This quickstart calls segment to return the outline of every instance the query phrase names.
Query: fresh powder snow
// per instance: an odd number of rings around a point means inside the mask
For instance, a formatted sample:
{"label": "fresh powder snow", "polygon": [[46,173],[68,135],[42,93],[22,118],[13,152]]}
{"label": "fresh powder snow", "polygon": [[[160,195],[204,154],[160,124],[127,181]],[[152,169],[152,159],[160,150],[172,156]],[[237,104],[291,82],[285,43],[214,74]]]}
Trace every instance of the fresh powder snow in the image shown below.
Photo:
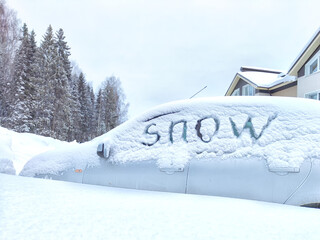
{"label": "fresh powder snow", "polygon": [[60,148],[63,146],[69,146],[78,145],[75,142],[71,143],[61,141],[50,138],[28,133],[19,133],[0,127],[0,173],[15,174],[19,174],[22,169],[27,162],[33,157],[43,152]]}
{"label": "fresh powder snow", "polygon": [[217,157],[221,159],[247,157],[248,161],[253,157],[265,160],[270,168],[285,167],[300,167],[304,160],[313,161],[320,159],[320,102],[306,99],[279,97],[244,97],[223,97],[187,100],[169,103],[156,107],[133,119],[128,121],[107,133],[89,142],[72,146],[67,146],[35,156],[27,163],[20,174],[24,176],[34,176],[38,174],[57,174],[62,171],[90,166],[99,166],[100,162],[106,160],[97,156],[96,151],[99,143],[104,143],[107,160],[120,163],[136,161],[155,160],[159,167],[183,167],[192,159],[209,159],[213,160]]}
{"label": "fresh powder snow", "polygon": [[320,233],[319,223],[320,219],[319,210],[276,204],[245,200],[206,196],[130,190],[42,179],[30,178],[0,174],[0,239],[116,239],[184,239],[224,239],[279,239],[284,240],[319,239]]}

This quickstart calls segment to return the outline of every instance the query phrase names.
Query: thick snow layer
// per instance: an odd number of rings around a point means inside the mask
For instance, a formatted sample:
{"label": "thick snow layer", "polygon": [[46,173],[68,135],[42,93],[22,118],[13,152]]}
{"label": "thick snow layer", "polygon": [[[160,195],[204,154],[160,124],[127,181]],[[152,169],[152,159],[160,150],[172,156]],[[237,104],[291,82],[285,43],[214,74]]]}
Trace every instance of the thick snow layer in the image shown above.
{"label": "thick snow layer", "polygon": [[319,223],[320,219],[319,210],[253,201],[206,196],[142,191],[112,188],[41,179],[27,178],[0,174],[0,239],[131,239],[216,239],[280,239],[284,240],[319,239],[320,233]]}
{"label": "thick snow layer", "polygon": [[[0,173],[3,173],[15,175],[16,174],[15,167],[14,169],[13,163],[10,159],[4,158],[0,158]],[[1,152],[1,148],[0,150]]]}
{"label": "thick snow layer", "polygon": [[249,72],[238,72],[239,75],[248,80],[257,86],[260,87],[270,88],[279,84],[286,82],[291,82],[296,80],[297,79],[293,76],[286,75],[284,76],[280,76],[280,75],[276,73],[260,72],[253,72],[255,71]]}
{"label": "thick snow layer", "polygon": [[41,154],[35,156],[28,162],[26,164],[20,174],[24,176],[34,176],[37,174],[60,174],[62,171],[72,169],[84,169],[88,166],[94,166],[99,165],[99,158],[96,153],[98,143],[96,141],[86,142],[86,143],[70,145],[71,146],[66,145],[56,149],[45,152]]}
{"label": "thick snow layer", "polygon": [[306,160],[320,160],[320,102],[315,100],[278,97],[220,97],[215,98],[187,100],[165,104],[150,110],[138,117],[123,124],[104,135],[90,142],[45,153],[36,156],[26,164],[21,174],[27,176],[43,173],[51,173],[56,174],[62,171],[74,168],[82,168],[88,165],[93,166],[99,165],[101,160],[96,154],[98,143],[103,142],[108,156],[108,161],[120,162],[152,160],[156,160],[160,167],[182,167],[191,159],[209,159],[213,160],[217,157],[221,159],[247,157],[248,161],[253,157],[265,160],[271,168],[284,167],[299,167]]}
{"label": "thick snow layer", "polygon": [[219,156],[226,158],[249,157],[254,156],[267,160],[268,164],[280,167],[298,167],[305,159],[320,158],[320,102],[304,99],[268,97],[223,97],[218,98],[184,101],[163,105],[148,112],[136,119],[125,124],[105,135],[105,144],[110,147],[111,161],[136,161],[153,158],[158,160],[160,165],[164,167],[172,160],[169,164],[183,164],[191,158],[212,158]]}
{"label": "thick snow layer", "polygon": [[4,128],[0,127],[0,172],[14,174],[20,172],[25,164],[27,162],[33,157],[43,152],[54,149],[59,148],[63,146],[75,145],[75,143],[70,143],[64,142],[50,138],[27,133],[17,133]]}

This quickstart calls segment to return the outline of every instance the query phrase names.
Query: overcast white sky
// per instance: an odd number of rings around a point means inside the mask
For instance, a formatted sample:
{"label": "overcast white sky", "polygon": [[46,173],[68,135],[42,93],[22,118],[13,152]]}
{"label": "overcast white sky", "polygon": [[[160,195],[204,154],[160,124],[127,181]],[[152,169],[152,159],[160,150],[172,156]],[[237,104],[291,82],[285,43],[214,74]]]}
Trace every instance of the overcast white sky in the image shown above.
{"label": "overcast white sky", "polygon": [[8,6],[16,10],[19,18],[28,25],[29,29],[34,29],[39,43],[49,24],[56,30],[63,28],[72,54],[71,59],[75,60],[86,76],[86,79],[96,87],[108,76],[114,75],[120,78],[127,100],[130,104],[129,112],[131,117],[144,111],[153,106],[170,101],[188,98],[203,87],[209,86],[196,97],[217,96],[224,95],[234,76],[241,66],[253,66],[287,70],[298,54],[320,25],[320,0],[243,0],[160,0],[27,0],[7,0]]}

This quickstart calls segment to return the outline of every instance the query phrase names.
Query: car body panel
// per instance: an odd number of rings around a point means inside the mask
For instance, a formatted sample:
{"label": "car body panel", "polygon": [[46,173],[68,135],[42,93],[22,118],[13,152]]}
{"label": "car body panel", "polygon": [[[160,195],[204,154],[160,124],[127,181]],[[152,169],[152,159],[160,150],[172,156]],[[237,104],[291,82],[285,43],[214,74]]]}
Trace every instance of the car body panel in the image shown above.
{"label": "car body panel", "polygon": [[299,172],[292,173],[283,171],[277,173],[269,171],[265,160],[257,159],[240,158],[238,159],[229,159],[201,160],[191,161],[189,170],[187,191],[188,193],[240,198],[267,201],[280,203],[284,203],[303,181],[307,176],[310,170],[310,164],[306,162],[301,167]]}
{"label": "car body panel", "polygon": [[56,174],[38,174],[34,176],[37,178],[42,178],[56,180],[68,181],[69,182],[82,183],[83,179],[83,170],[81,169],[70,169],[63,171]]}
{"label": "car body panel", "polygon": [[185,193],[188,165],[183,169],[160,169],[154,160],[138,162],[118,163],[114,163],[102,160],[100,167],[86,167],[83,178],[83,183],[90,184],[103,185],[113,187],[131,188],[136,189],[161,191],[170,192]]}
{"label": "car body panel", "polygon": [[311,169],[308,175],[302,183],[298,187],[294,193],[289,197],[285,203],[287,204],[294,205],[306,205],[312,203],[320,203],[320,166],[319,161],[312,161],[308,163],[311,165]]}

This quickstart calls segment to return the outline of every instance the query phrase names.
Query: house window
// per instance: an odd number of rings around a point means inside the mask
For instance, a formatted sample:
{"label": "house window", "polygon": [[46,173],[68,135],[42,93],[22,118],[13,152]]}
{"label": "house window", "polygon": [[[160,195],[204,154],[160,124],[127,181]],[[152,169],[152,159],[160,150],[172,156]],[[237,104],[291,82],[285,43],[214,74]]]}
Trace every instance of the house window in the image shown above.
{"label": "house window", "polygon": [[317,59],[310,65],[309,72],[311,74],[317,71],[318,69],[318,59]]}
{"label": "house window", "polygon": [[319,71],[320,69],[319,70],[319,65],[320,51],[318,51],[306,64],[305,68],[306,70],[306,74],[309,75]]}
{"label": "house window", "polygon": [[318,91],[306,94],[305,93],[305,98],[313,99],[316,100],[320,100],[320,90],[318,90]]}
{"label": "house window", "polygon": [[239,96],[240,94],[240,90],[238,87],[237,90],[236,88],[232,94],[232,96]]}
{"label": "house window", "polygon": [[252,85],[246,84],[248,85],[244,85],[242,88],[242,95],[245,96],[253,96],[255,95],[255,91],[254,87],[250,86]]}

